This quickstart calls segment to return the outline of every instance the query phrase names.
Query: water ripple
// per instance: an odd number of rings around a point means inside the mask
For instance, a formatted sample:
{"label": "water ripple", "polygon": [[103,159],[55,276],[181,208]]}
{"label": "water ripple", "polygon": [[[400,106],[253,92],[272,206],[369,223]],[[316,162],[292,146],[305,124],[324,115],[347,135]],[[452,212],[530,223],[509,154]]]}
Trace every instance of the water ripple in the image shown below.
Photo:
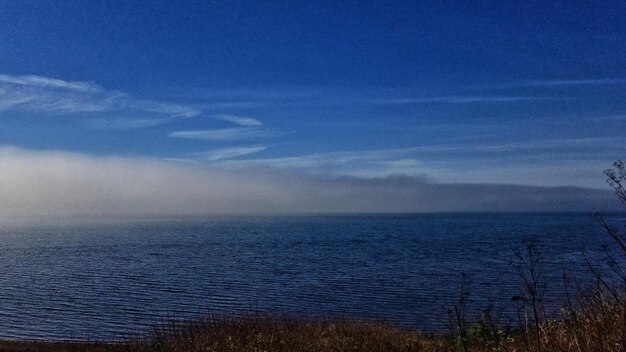
{"label": "water ripple", "polygon": [[[113,339],[148,330],[154,324],[170,319],[193,318],[216,312],[245,312],[251,309],[302,316],[328,316],[381,320],[429,330],[444,329],[446,309],[459,298],[461,272],[469,274],[471,309],[476,312],[492,304],[510,311],[512,295],[520,293],[520,283],[513,265],[513,254],[521,248],[522,239],[531,238],[542,242],[542,250],[547,260],[546,276],[549,283],[559,282],[564,268],[582,280],[585,276],[579,249],[584,244],[593,256],[601,256],[600,244],[607,242],[603,233],[589,216],[578,214],[473,215],[286,217],[234,217],[89,226],[81,225],[0,229],[0,338],[27,338],[66,339],[70,338]],[[561,299],[558,287],[549,288],[547,297],[556,303]]]}

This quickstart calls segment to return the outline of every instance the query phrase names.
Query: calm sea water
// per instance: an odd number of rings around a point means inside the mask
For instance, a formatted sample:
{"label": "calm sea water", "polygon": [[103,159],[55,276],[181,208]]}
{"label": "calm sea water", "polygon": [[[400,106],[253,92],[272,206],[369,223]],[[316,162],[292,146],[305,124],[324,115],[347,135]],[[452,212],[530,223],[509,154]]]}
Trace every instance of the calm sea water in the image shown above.
{"label": "calm sea water", "polygon": [[[579,249],[586,247],[592,257],[601,257],[601,245],[610,240],[590,214],[479,214],[453,215],[255,217],[223,217],[135,222],[126,224],[4,227],[0,229],[0,338],[67,338],[112,339],[148,330],[153,324],[172,318],[190,318],[218,312],[234,313],[255,310],[304,316],[332,316],[389,321],[406,326],[429,330],[443,329],[446,311],[459,297],[462,274],[466,272],[472,310],[477,311],[493,303],[506,314],[512,305],[511,297],[520,292],[520,283],[514,267],[514,253],[522,248],[522,240],[537,240],[545,257],[549,299],[554,303],[562,298],[561,276],[564,269],[583,281],[586,276]],[[624,221],[617,216],[612,221]]]}

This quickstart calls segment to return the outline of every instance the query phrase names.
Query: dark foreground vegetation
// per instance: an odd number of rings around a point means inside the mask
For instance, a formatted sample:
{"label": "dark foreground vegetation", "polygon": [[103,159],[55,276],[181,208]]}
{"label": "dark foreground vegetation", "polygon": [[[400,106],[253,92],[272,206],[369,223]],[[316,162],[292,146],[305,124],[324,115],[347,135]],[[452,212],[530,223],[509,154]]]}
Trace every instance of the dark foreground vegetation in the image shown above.
{"label": "dark foreground vegetation", "polygon": [[599,295],[592,298],[587,307],[579,313],[568,315],[564,320],[549,320],[540,324],[537,330],[533,327],[523,330],[506,332],[482,320],[472,323],[464,334],[427,335],[412,331],[406,331],[386,325],[370,323],[292,320],[287,318],[273,318],[254,316],[232,319],[217,318],[158,329],[145,338],[133,341],[114,343],[86,343],[10,342],[0,343],[0,351],[88,351],[92,352],[117,351],[133,352],[146,351],[332,351],[550,351],[625,351],[624,301],[614,302],[610,298]]}
{"label": "dark foreground vegetation", "polygon": [[[477,352],[498,351],[523,352],[560,351],[593,352],[597,351],[618,352],[626,351],[626,238],[599,214],[598,221],[605,229],[614,246],[613,250],[607,250],[604,263],[594,263],[585,257],[586,263],[595,280],[591,285],[581,286],[571,284],[564,272],[562,285],[566,298],[561,310],[555,314],[544,306],[544,286],[542,271],[544,260],[539,249],[534,244],[528,244],[524,253],[518,254],[518,268],[521,285],[520,295],[513,297],[513,302],[518,308],[513,324],[502,324],[487,311],[477,317],[469,318],[466,313],[466,292],[461,288],[458,302],[448,309],[450,332],[443,334],[425,334],[378,323],[334,320],[310,320],[252,314],[241,317],[215,317],[195,321],[165,324],[157,327],[144,337],[125,341],[105,343],[73,342],[44,342],[10,341],[0,342],[0,351],[40,351],[44,352],[73,351],[95,352],[104,351],[136,352],[147,351],[163,352],[176,351],[269,351],[448,351]],[[615,162],[614,168],[606,171],[609,181],[621,202],[626,206],[626,169],[623,163]]]}

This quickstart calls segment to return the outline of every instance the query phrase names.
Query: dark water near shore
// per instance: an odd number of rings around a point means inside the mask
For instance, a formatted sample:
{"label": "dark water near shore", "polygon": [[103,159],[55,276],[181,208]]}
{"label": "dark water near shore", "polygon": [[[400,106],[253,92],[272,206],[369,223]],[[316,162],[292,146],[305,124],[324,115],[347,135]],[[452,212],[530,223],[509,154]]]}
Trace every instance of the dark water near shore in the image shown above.
{"label": "dark water near shore", "polygon": [[[462,271],[468,274],[471,308],[477,310],[492,303],[508,312],[512,306],[511,297],[520,292],[520,283],[513,265],[515,252],[520,250],[524,239],[538,240],[547,262],[548,299],[554,304],[562,299],[561,276],[564,269],[583,281],[586,274],[580,252],[581,245],[586,247],[592,257],[601,258],[601,244],[611,242],[590,214],[465,214],[443,215],[258,217],[224,217],[134,222],[126,224],[4,227],[0,229],[0,338],[75,338],[108,339],[148,330],[151,325],[164,319],[198,317],[211,312],[242,312],[252,310],[308,316],[334,316],[391,321],[406,326],[429,330],[442,329],[447,308],[458,298]],[[615,215],[613,222],[624,221]]]}

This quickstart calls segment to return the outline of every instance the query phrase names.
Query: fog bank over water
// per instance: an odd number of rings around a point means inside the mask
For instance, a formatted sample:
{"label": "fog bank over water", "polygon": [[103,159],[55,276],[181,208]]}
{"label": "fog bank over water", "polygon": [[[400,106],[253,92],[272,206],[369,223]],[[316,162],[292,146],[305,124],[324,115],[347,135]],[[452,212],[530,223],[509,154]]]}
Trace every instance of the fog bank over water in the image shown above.
{"label": "fog bank over water", "polygon": [[542,187],[494,184],[440,184],[425,177],[398,176],[372,179],[352,177],[330,177],[270,169],[254,168],[226,171],[199,164],[191,164],[136,157],[101,157],[58,151],[33,151],[10,147],[0,148],[0,220],[7,221],[19,219],[68,219],[76,217],[94,218],[101,217],[127,218],[149,215],[259,214],[376,212],[579,211],[619,209],[614,194],[608,191],[570,187]]}

